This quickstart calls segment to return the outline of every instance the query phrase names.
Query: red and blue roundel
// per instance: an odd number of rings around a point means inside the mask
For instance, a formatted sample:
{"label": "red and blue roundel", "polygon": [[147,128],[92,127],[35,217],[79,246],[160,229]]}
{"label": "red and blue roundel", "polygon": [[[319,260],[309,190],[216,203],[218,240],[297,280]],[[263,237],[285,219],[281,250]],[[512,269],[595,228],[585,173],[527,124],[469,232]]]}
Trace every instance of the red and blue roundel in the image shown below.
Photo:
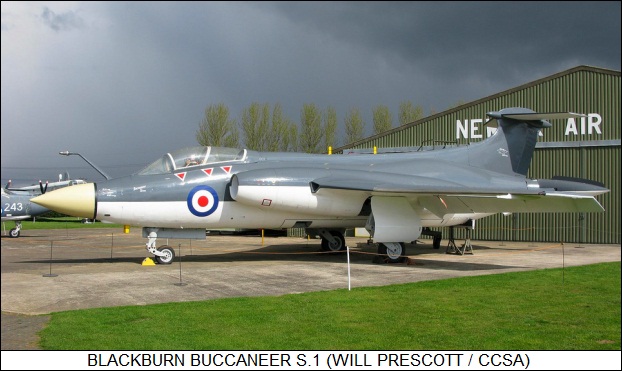
{"label": "red and blue roundel", "polygon": [[187,201],[188,208],[194,216],[205,217],[211,215],[217,208],[219,202],[217,192],[211,187],[204,185],[200,185],[193,188],[188,194]]}

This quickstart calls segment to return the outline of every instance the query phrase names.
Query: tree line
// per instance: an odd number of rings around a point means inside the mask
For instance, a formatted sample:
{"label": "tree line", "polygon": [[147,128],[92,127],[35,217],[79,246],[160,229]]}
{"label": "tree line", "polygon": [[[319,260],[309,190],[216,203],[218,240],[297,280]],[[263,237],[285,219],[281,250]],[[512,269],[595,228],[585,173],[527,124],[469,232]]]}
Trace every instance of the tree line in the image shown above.
{"label": "tree line", "polygon": [[[335,108],[330,106],[323,110],[314,104],[304,104],[300,113],[300,122],[296,122],[284,116],[281,104],[267,104],[253,103],[242,111],[239,120],[231,116],[229,109],[225,104],[208,105],[195,136],[200,145],[227,147],[243,147],[251,150],[289,152],[325,153],[328,147],[339,147],[337,132],[339,126]],[[366,125],[358,108],[351,108],[344,117],[345,145],[363,139]],[[394,127],[392,114],[386,105],[378,105],[373,110],[373,135],[384,132]],[[400,102],[398,122],[400,126],[417,120],[423,117],[423,108],[408,101]]]}

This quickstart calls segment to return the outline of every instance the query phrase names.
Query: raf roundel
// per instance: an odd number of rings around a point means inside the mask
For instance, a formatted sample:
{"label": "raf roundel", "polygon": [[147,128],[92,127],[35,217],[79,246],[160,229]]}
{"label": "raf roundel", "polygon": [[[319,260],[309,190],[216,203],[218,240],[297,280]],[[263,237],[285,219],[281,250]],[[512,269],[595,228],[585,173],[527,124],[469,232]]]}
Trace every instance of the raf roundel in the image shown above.
{"label": "raf roundel", "polygon": [[209,216],[217,209],[219,200],[216,191],[210,187],[205,185],[201,185],[193,188],[188,194],[187,201],[188,208],[193,215],[203,217]]}

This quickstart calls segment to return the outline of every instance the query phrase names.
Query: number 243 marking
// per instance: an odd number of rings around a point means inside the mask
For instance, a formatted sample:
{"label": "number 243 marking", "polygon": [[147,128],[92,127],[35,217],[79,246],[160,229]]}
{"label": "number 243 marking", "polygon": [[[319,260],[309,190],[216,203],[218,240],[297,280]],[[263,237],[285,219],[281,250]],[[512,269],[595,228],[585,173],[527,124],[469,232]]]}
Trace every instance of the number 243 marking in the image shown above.
{"label": "number 243 marking", "polygon": [[21,203],[5,203],[3,210],[6,212],[13,211],[22,211],[23,209],[23,204]]}

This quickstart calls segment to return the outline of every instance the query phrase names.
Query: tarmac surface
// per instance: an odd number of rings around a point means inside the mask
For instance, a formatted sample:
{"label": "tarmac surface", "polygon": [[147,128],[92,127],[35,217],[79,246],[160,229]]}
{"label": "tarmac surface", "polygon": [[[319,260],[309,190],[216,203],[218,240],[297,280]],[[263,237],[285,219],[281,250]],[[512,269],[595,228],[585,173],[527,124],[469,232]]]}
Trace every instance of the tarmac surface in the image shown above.
{"label": "tarmac surface", "polygon": [[[280,295],[305,292],[387,285],[428,280],[582,265],[621,260],[621,245],[603,245],[485,241],[472,241],[472,253],[447,253],[449,241],[443,239],[440,249],[432,249],[432,239],[421,239],[417,244],[408,244],[406,250],[408,257],[401,263],[385,263],[376,253],[376,246],[363,237],[345,237],[350,249],[348,270],[348,253],[322,253],[319,239],[226,235],[208,235],[205,240],[158,240],[157,246],[168,244],[175,248],[176,258],[171,265],[142,265],[144,258],[149,256],[140,229],[136,227],[128,234],[112,229],[23,230],[20,239],[3,235],[1,241],[1,272],[2,350],[37,350],[37,334],[48,322],[50,313],[76,309],[205,300],[228,297]],[[457,239],[456,243],[460,248],[466,241]]]}

